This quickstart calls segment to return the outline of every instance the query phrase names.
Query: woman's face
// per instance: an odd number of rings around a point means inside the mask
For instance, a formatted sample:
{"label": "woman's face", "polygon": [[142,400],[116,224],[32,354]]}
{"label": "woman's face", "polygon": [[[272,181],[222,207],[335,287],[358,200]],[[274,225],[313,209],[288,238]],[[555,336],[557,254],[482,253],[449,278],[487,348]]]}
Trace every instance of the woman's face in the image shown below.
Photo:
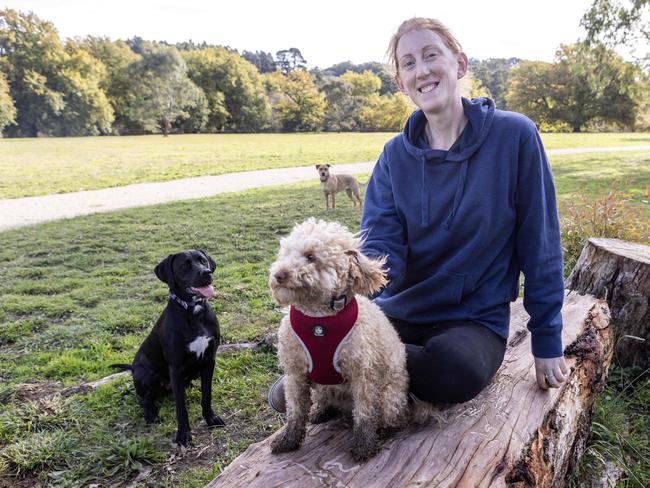
{"label": "woman's face", "polygon": [[463,77],[467,70],[467,56],[463,53],[454,54],[446,45],[441,37],[436,33],[430,30],[415,30],[409,32],[400,38],[397,45],[396,52],[398,71],[396,82],[400,90],[405,94],[423,111],[431,114],[442,113],[460,96],[458,90],[458,79]]}

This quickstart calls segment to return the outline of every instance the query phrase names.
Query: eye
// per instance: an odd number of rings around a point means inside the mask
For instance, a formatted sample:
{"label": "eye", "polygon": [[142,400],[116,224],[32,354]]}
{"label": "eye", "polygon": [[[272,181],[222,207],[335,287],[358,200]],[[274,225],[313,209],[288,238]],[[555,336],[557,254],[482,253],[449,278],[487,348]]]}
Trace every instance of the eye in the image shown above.
{"label": "eye", "polygon": [[189,261],[184,261],[181,266],[181,268],[185,270],[189,269],[191,265]]}
{"label": "eye", "polygon": [[433,52],[431,52],[426,55],[427,60],[428,59],[430,59],[435,57],[437,53]]}
{"label": "eye", "polygon": [[310,263],[312,263],[316,261],[316,257],[313,253],[309,253],[305,255],[306,260]]}

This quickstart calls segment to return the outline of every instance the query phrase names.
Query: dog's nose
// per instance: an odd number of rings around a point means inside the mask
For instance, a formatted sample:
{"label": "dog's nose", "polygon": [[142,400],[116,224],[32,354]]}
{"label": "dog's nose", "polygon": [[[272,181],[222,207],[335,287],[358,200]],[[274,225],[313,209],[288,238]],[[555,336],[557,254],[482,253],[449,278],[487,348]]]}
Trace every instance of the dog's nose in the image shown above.
{"label": "dog's nose", "polygon": [[287,274],[283,271],[279,271],[274,274],[274,277],[278,283],[281,283],[286,280],[287,276]]}
{"label": "dog's nose", "polygon": [[211,280],[212,271],[208,269],[206,269],[201,272],[201,277],[206,280]]}

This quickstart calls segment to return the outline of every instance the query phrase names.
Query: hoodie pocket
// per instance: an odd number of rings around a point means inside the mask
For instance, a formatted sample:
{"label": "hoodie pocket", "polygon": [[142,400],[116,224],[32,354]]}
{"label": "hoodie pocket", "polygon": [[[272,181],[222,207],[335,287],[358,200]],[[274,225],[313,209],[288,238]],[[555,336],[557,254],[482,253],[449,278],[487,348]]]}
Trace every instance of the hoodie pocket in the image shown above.
{"label": "hoodie pocket", "polygon": [[463,288],[466,275],[448,271],[439,271],[433,276],[411,286],[394,297],[409,313],[415,316],[422,314],[428,315],[434,309],[438,307],[459,305],[462,300]]}

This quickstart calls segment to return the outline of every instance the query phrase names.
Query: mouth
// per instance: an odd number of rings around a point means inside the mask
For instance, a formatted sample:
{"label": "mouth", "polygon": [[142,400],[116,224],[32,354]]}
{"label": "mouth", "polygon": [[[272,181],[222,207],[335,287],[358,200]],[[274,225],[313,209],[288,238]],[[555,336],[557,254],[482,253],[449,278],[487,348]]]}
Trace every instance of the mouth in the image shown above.
{"label": "mouth", "polygon": [[212,285],[209,284],[204,286],[198,287],[190,287],[189,289],[192,294],[199,295],[203,297],[204,298],[209,298],[213,297],[215,293]]}
{"label": "mouth", "polygon": [[430,92],[437,88],[439,84],[439,82],[435,82],[430,84],[429,84],[419,88],[418,87],[418,91],[423,94],[429,93]]}

